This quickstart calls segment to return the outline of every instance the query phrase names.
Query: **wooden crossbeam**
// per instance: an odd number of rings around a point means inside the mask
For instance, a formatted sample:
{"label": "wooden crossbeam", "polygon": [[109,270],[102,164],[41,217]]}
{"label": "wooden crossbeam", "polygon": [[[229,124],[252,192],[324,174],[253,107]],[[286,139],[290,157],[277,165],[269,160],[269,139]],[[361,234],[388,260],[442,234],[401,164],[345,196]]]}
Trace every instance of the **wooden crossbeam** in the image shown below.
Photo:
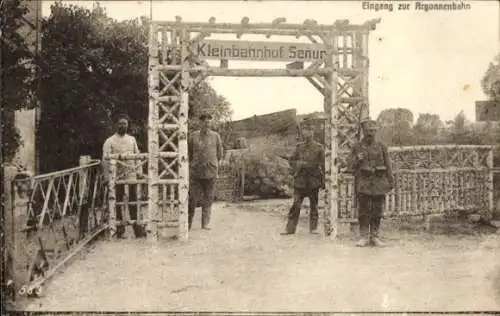
{"label": "wooden crossbeam", "polygon": [[[294,77],[307,76],[312,77],[316,75],[326,75],[334,70],[329,68],[297,70],[295,69],[225,69],[212,67],[208,68],[204,67],[192,67],[185,69],[179,66],[158,65],[156,68],[160,71],[172,71],[177,72],[185,70],[191,72],[203,72],[207,74],[207,76],[217,76],[240,77]],[[340,69],[337,71],[341,72],[344,71]]]}
{"label": "wooden crossbeam", "polygon": [[321,33],[334,31],[339,32],[366,31],[373,30],[376,25],[380,23],[381,19],[372,19],[360,25],[350,24],[348,20],[336,21],[330,25],[326,24],[313,24],[315,23],[305,24],[277,23],[247,23],[249,22],[248,18],[244,18],[240,24],[236,23],[221,23],[199,22],[165,21],[152,21],[152,24],[156,27],[163,27],[170,30],[175,29],[185,29],[189,32],[203,32],[204,29],[206,32],[215,33],[210,31],[212,29],[225,30],[229,30],[237,33],[243,26],[250,31],[267,31],[263,34],[268,34],[269,30],[287,30],[297,32],[297,30],[303,30],[315,33]]}
{"label": "wooden crossbeam", "polygon": [[323,96],[325,94],[324,89],[321,85],[320,83],[319,83],[314,79],[310,77],[305,77]]}
{"label": "wooden crossbeam", "polygon": [[170,107],[163,105],[165,104],[159,103],[158,102],[159,107],[166,113],[160,118],[159,119],[159,123],[165,122],[164,121],[168,118],[170,118],[174,120],[175,122],[175,124],[179,124],[178,118],[173,113],[173,111],[178,110],[180,106],[180,103],[174,103],[176,104]]}
{"label": "wooden crossbeam", "polygon": [[[159,178],[169,174],[175,177],[176,179],[179,175],[170,167],[173,165],[178,162],[177,159],[172,160],[172,162],[168,163],[163,160],[164,159],[159,159],[160,162],[165,169],[159,176]],[[167,173],[168,172],[170,173]]]}
{"label": "wooden crossbeam", "polygon": [[173,150],[173,151],[177,152],[178,150],[177,146],[173,143],[172,139],[177,135],[179,131],[177,130],[171,135],[169,136],[164,133],[164,131],[160,130],[159,131],[159,136],[164,137],[162,138],[166,141],[159,147],[159,151],[162,152],[166,147],[168,145],[172,146]]}
{"label": "wooden crossbeam", "polygon": [[176,73],[173,79],[171,80],[168,79],[165,73],[161,72],[160,71],[159,78],[160,76],[160,81],[165,85],[161,91],[160,90],[159,94],[162,95],[168,92],[171,92],[177,95],[179,95],[179,91],[175,89],[174,89],[173,85],[180,77],[180,73]]}

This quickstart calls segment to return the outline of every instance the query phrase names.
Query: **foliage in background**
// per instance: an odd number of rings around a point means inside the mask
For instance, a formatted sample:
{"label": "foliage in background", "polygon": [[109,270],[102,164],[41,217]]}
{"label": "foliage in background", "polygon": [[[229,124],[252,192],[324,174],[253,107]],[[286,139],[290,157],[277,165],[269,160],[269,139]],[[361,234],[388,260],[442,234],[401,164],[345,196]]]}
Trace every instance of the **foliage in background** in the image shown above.
{"label": "foliage in background", "polygon": [[481,86],[484,93],[491,99],[500,99],[500,53],[495,58],[494,62],[490,62],[490,63],[481,81]]}
{"label": "foliage in background", "polygon": [[418,117],[412,131],[414,139],[414,143],[421,145],[437,144],[439,141],[439,137],[440,133],[444,127],[444,123],[440,119],[439,115],[426,113],[421,113]]}
{"label": "foliage in background", "polygon": [[20,34],[20,30],[23,26],[22,18],[29,10],[22,4],[20,0],[3,0],[0,9],[0,24],[1,54],[0,77],[2,80],[1,94],[2,128],[2,149],[5,161],[11,161],[17,152],[19,147],[23,143],[18,130],[15,126],[14,115],[14,111],[22,109],[30,109],[36,106],[33,96],[36,89],[36,80],[34,62],[34,56],[30,51],[24,39]]}
{"label": "foliage in background", "polygon": [[[90,155],[97,158],[102,155],[102,145],[105,139],[113,133],[113,121],[116,114],[127,113],[131,118],[131,133],[138,138],[140,151],[147,151],[148,89],[147,85],[148,67],[147,36],[149,27],[147,18],[123,21],[117,21],[109,18],[102,7],[97,6],[91,10],[76,6],[56,2],[51,8],[51,14],[42,24],[42,71],[43,75],[40,99],[43,106],[40,130],[40,173],[76,166],[79,155]],[[196,120],[191,119],[203,107],[213,109],[216,123],[229,119],[231,115],[230,104],[222,97],[218,95],[208,83],[203,83],[190,93],[190,128],[196,128]]]}
{"label": "foliage in background", "polygon": [[397,108],[395,109],[386,109],[381,112],[377,118],[377,122],[380,127],[379,130],[379,138],[385,143],[389,143],[395,146],[400,146],[411,141],[412,135],[413,113],[409,110],[402,108]]}

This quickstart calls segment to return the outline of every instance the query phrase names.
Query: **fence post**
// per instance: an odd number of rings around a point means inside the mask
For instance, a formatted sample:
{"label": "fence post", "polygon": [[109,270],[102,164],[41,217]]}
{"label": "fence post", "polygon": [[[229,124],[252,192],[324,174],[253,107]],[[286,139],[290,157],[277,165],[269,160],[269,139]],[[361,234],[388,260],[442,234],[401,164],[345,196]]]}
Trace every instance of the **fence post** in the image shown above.
{"label": "fence post", "polygon": [[[8,284],[7,282],[11,283],[9,286],[12,294],[11,298],[15,301],[16,275],[13,264],[14,260],[15,230],[14,214],[15,202],[15,192],[13,184],[13,181],[18,170],[14,165],[6,164],[2,166],[4,175],[3,184],[4,190],[2,198],[4,216],[3,217],[3,224],[5,247],[2,253],[3,261],[5,264],[5,270],[1,272],[3,273],[4,287]],[[5,298],[9,301],[9,297],[6,294]],[[4,294],[10,293],[7,290]]]}
{"label": "fence post", "polygon": [[111,239],[117,230],[116,225],[116,184],[115,186],[116,178],[116,159],[109,159],[108,190],[108,195],[109,217],[109,232],[110,230],[109,238]]}
{"label": "fence post", "polygon": [[487,170],[488,174],[487,178],[488,202],[488,208],[489,214],[491,217],[494,213],[494,196],[493,192],[494,186],[494,172],[493,174],[494,162],[493,147],[492,145],[489,149],[487,160]]}
{"label": "fence post", "polygon": [[[88,181],[91,181],[91,177],[89,169],[82,168],[79,172],[79,194],[80,192],[78,212],[79,221],[78,240],[80,240],[87,232],[88,224],[89,200],[89,196],[91,188]],[[90,164],[91,160],[91,156],[86,155],[84,156],[80,156],[79,161],[79,166],[81,167]]]}
{"label": "fence post", "polygon": [[[80,173],[79,180],[79,188],[80,196],[79,209],[81,209],[82,205],[86,203],[88,196],[87,184],[89,175],[87,170],[82,168],[79,173]],[[89,164],[91,160],[91,156],[80,156],[79,163],[79,167],[84,166]]]}
{"label": "fence post", "polygon": [[241,180],[240,187],[240,194],[239,198],[241,202],[244,199],[245,183],[246,178],[245,180],[246,174],[245,176],[246,170],[246,166],[245,161],[243,158],[243,154],[240,158],[241,164],[241,177],[240,182]]}

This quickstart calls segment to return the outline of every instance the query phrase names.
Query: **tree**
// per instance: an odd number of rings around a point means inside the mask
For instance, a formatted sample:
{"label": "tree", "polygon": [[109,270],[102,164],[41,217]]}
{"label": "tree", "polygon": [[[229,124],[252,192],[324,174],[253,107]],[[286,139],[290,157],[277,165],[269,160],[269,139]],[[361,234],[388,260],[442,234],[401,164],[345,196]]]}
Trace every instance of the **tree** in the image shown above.
{"label": "tree", "polygon": [[500,53],[495,58],[494,62],[490,62],[490,63],[481,81],[481,86],[485,94],[491,99],[500,99]]}
{"label": "tree", "polygon": [[444,125],[440,118],[438,114],[420,113],[416,123],[413,128],[413,132],[414,138],[416,144],[426,145],[438,143],[439,139],[439,135]]}
{"label": "tree", "polygon": [[[80,155],[89,155],[100,158],[103,141],[113,133],[113,119],[116,114],[126,112],[131,118],[131,133],[136,136],[141,151],[147,151],[148,82],[148,65],[147,36],[149,28],[149,19],[143,18],[118,22],[108,17],[104,9],[98,6],[91,10],[58,2],[51,7],[51,15],[43,24],[43,41],[42,60],[43,75],[41,99],[43,106],[40,130],[41,138],[40,168],[45,172],[74,166]],[[195,114],[201,106],[215,109],[216,122],[226,119],[231,116],[229,103],[215,92],[208,84],[203,83],[190,93],[190,104]],[[53,135],[59,136],[55,141]]]}
{"label": "tree", "polygon": [[460,111],[457,115],[453,120],[447,122],[448,126],[446,134],[442,139],[443,142],[447,144],[460,144],[481,145],[485,143],[485,139],[481,132],[476,129],[470,121],[468,121],[463,111]]}
{"label": "tree", "polygon": [[230,132],[229,122],[232,116],[232,112],[231,105],[227,99],[222,96],[217,94],[215,90],[206,82],[203,81],[194,87],[190,94],[189,103],[189,130],[192,131],[199,128],[199,121],[196,119],[202,110],[207,110],[211,112],[214,118],[215,125],[214,129],[220,133],[224,144],[228,144],[228,139]]}
{"label": "tree", "polygon": [[0,75],[2,86],[1,105],[2,109],[2,149],[5,161],[11,161],[22,142],[14,121],[14,111],[22,109],[30,109],[36,106],[33,96],[35,91],[36,75],[35,77],[36,69],[34,65],[34,56],[30,51],[24,39],[19,32],[23,24],[20,19],[29,11],[19,0],[6,0],[1,2],[0,11],[0,34],[1,42],[0,57],[1,55]]}
{"label": "tree", "polygon": [[413,142],[412,130],[413,120],[413,114],[410,110],[402,108],[395,108],[391,109],[385,109],[378,115],[377,122],[379,125],[379,138],[385,143],[390,146],[396,146],[411,145]]}

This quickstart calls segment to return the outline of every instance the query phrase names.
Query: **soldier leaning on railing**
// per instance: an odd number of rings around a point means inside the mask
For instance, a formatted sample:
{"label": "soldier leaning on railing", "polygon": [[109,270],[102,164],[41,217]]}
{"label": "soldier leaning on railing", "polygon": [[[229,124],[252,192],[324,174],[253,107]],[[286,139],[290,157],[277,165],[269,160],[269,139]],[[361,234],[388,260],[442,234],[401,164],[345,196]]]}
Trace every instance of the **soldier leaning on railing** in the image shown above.
{"label": "soldier leaning on railing", "polygon": [[[138,147],[135,137],[127,133],[129,124],[129,120],[128,116],[123,114],[117,117],[117,129],[116,133],[107,139],[103,146],[103,156],[114,154],[136,154],[140,153]],[[116,167],[116,179],[121,180],[134,180],[138,178],[144,178],[143,174],[138,167],[138,163],[134,160],[129,161],[121,161]],[[125,189],[125,184],[117,184],[115,187],[117,201],[123,201]],[[129,201],[137,203],[136,184],[129,184]],[[137,220],[137,205],[132,203],[129,207],[130,217],[131,220]],[[109,177],[109,168],[107,160],[103,159],[104,175],[106,183]],[[116,207],[116,217],[118,221],[122,221],[122,211],[125,207]],[[117,228],[117,237],[122,237],[125,232],[125,228],[120,224]],[[138,226],[134,224],[134,230],[136,237],[141,237],[144,235]]]}

